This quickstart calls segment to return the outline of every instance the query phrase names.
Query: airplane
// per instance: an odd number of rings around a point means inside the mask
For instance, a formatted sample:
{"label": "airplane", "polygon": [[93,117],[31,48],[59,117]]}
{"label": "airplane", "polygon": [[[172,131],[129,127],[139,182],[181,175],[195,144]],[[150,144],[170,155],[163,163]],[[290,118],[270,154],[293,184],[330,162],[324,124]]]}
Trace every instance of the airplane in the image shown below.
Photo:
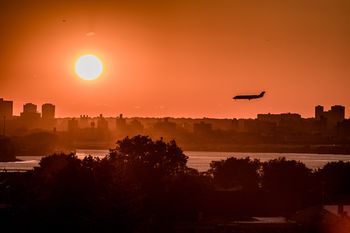
{"label": "airplane", "polygon": [[242,99],[246,99],[248,100],[262,98],[264,96],[265,92],[266,91],[262,91],[259,95],[238,95],[233,97],[233,99],[238,100]]}

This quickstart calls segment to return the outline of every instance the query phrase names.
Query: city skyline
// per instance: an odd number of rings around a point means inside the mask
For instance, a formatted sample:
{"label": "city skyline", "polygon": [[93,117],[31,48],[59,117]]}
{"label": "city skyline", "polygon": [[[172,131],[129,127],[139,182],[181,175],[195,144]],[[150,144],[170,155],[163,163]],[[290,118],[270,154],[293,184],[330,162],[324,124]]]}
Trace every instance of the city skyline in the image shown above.
{"label": "city skyline", "polygon": [[[0,92],[3,97],[15,100],[14,110],[17,115],[25,102],[41,103],[52,102],[58,104],[57,115],[62,117],[81,114],[98,115],[114,115],[116,110],[129,116],[158,117],[170,116],[177,117],[250,118],[262,112],[280,113],[285,112],[298,112],[307,118],[313,115],[313,107],[319,104],[330,106],[337,104],[350,108],[349,84],[350,36],[349,16],[350,12],[350,3],[344,0],[332,1],[265,1],[179,1],[172,3],[158,1],[130,3],[103,1],[98,4],[65,1],[45,3],[36,0],[28,2],[1,2],[1,21],[2,29],[0,66],[2,71],[0,82]],[[74,64],[78,57],[89,52],[101,58],[105,69],[99,79],[87,81],[78,78],[74,71]],[[232,97],[236,95],[258,93],[264,89],[267,93],[263,99],[249,102],[233,102]]]}
{"label": "city skyline", "polygon": [[[153,138],[162,138],[166,140],[176,140],[185,150],[209,150],[279,152],[350,153],[343,143],[349,140],[350,119],[345,118],[345,106],[335,105],[328,108],[320,105],[314,106],[314,116],[310,118],[303,118],[299,113],[281,113],[277,114],[261,113],[254,118],[227,118],[223,119],[211,118],[181,118],[167,117],[163,118],[141,117],[125,117],[122,113],[118,116],[90,115],[83,114],[78,117],[73,116],[62,118],[55,116],[56,106],[50,103],[42,104],[40,113],[37,105],[30,103],[24,104],[20,116],[13,116],[12,101],[0,99],[0,116],[3,120],[0,127],[2,135],[21,138],[29,143],[35,142],[37,137],[50,138],[61,138],[43,151],[55,147],[54,144],[62,148],[81,148],[104,149],[111,148],[116,140],[128,136],[147,135]],[[27,149],[22,149],[22,153],[27,154]]]}
{"label": "city skyline", "polygon": [[[21,107],[21,110],[18,111],[18,115],[14,110],[14,101],[8,99],[0,98],[0,117],[11,115],[11,117],[22,116],[23,113],[29,112],[37,114],[44,118],[72,118],[85,116],[94,118],[95,117],[100,117],[103,115],[106,117],[118,117],[124,113],[118,113],[111,115],[105,115],[104,113],[100,113],[96,115],[91,115],[84,113],[80,113],[79,115],[67,116],[62,117],[56,115],[56,106],[52,103],[43,103],[41,106],[41,113],[37,109],[37,104],[29,102],[24,103]],[[328,111],[324,111],[325,107],[321,104],[314,106],[313,115],[309,117],[307,115],[306,117],[301,114],[297,112],[293,112],[289,111],[288,112],[272,113],[270,112],[258,113],[254,116],[257,120],[259,116],[268,115],[297,115],[302,118],[314,118],[318,120],[332,113],[333,111],[338,112],[340,111],[341,119],[347,119],[346,110],[345,106],[337,104],[330,106]],[[146,117],[153,118],[190,118],[192,117],[180,116],[179,117],[173,116],[165,116],[161,117],[153,116],[147,116]],[[228,118],[212,118],[215,119],[250,119],[253,117],[245,118],[241,118],[232,116],[234,117]],[[198,117],[193,119],[209,118],[211,117],[202,116],[204,117]],[[144,117],[146,116],[127,116],[130,118],[137,117]]]}
{"label": "city skyline", "polygon": [[[289,111],[281,112],[277,111],[263,112],[252,112],[248,115],[220,115],[218,116],[212,113],[205,115],[197,114],[188,116],[187,114],[182,115],[176,114],[172,115],[162,114],[147,115],[149,114],[130,115],[122,113],[131,117],[172,117],[179,118],[183,117],[188,118],[201,118],[205,117],[221,119],[234,118],[253,118],[262,113],[280,114],[281,113],[297,113],[301,114],[305,118],[309,118],[314,117],[314,111],[313,107],[319,104],[325,106],[326,108],[340,104],[338,103],[334,103],[327,105],[319,103],[314,106],[311,106],[305,115],[296,111],[295,112]],[[81,115],[97,116],[101,114],[105,115],[109,117],[113,117],[119,114],[121,111],[117,109],[113,110],[109,109],[105,112],[101,112],[91,111],[88,107],[86,110],[82,109],[82,112],[73,112],[72,114],[66,113],[63,108],[59,106],[57,110],[56,116],[60,118],[69,117],[78,117]],[[13,103],[13,112],[15,116],[19,116],[23,109],[23,105],[27,103],[35,103],[30,101],[17,101]],[[46,101],[35,102],[36,105],[40,106],[48,102]],[[346,118],[350,118],[350,113],[346,112]],[[136,109],[140,106],[135,106]],[[161,109],[164,106],[160,106]],[[8,100],[7,98],[4,99]],[[249,104],[251,103],[246,103]]]}

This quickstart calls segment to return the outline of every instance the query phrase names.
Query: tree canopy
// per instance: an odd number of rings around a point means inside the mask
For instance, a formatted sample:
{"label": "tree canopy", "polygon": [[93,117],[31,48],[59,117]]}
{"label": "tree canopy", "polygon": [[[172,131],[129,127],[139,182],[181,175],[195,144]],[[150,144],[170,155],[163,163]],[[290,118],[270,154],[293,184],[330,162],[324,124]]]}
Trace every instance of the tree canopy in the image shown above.
{"label": "tree canopy", "polygon": [[229,159],[218,161],[212,161],[210,164],[210,168],[209,172],[213,177],[214,182],[217,186],[225,188],[248,189],[254,189],[258,188],[259,181],[259,177],[260,161],[258,160],[253,160],[248,157],[239,159],[234,157],[227,158]]}

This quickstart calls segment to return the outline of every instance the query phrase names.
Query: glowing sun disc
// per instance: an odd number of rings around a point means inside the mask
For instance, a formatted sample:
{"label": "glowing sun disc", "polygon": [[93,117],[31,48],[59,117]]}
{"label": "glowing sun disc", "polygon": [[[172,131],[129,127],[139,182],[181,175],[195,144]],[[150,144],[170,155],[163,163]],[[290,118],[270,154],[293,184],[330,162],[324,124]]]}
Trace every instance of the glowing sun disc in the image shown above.
{"label": "glowing sun disc", "polygon": [[82,79],[87,80],[93,80],[99,77],[103,71],[103,65],[101,61],[97,56],[89,54],[90,55],[86,55],[79,57],[75,64],[75,71],[78,76]]}

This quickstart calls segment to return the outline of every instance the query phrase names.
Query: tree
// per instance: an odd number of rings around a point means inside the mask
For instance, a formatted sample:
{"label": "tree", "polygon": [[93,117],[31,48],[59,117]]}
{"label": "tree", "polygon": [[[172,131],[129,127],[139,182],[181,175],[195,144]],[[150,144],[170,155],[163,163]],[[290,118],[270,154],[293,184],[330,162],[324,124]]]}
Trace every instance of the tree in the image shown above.
{"label": "tree", "polygon": [[161,140],[154,141],[146,136],[137,136],[132,138],[126,138],[117,142],[117,146],[105,158],[99,159],[88,156],[81,160],[74,154],[55,154],[42,159],[29,180],[26,196],[27,202],[18,207],[24,209],[23,216],[27,216],[28,222],[36,222],[30,219],[41,219],[43,229],[58,224],[60,232],[66,231],[89,232],[110,232],[110,228],[120,232],[168,232],[174,222],[180,219],[192,219],[196,217],[200,205],[198,199],[205,182],[197,171],[186,166],[187,158],[173,140],[168,143]]}
{"label": "tree", "polygon": [[301,162],[293,160],[287,160],[283,157],[281,158],[274,159],[263,163],[262,178],[261,182],[263,190],[266,192],[276,206],[280,209],[289,210],[295,210],[300,208],[306,203],[304,203],[312,187],[312,171],[308,168]]}
{"label": "tree", "polygon": [[331,201],[342,201],[345,197],[349,197],[350,193],[350,162],[338,161],[336,162],[329,162],[321,169],[316,172],[317,177],[319,181],[323,187],[323,191],[327,199]]}
{"label": "tree", "polygon": [[132,184],[128,184],[115,167],[107,158],[103,159],[94,158],[89,156],[81,160],[74,154],[56,154],[42,158],[38,167],[34,171],[27,194],[28,198],[28,202],[26,206],[31,216],[36,219],[41,219],[43,228],[50,226],[58,225],[61,232],[70,230],[88,232],[109,232],[111,228],[116,229],[121,232],[129,232],[134,228],[138,213],[135,214],[135,209],[140,205],[136,193]]}
{"label": "tree", "polygon": [[15,153],[15,148],[13,143],[10,139],[6,137],[1,137],[0,135],[0,161],[4,161],[5,162],[10,161],[14,161],[16,160]]}
{"label": "tree", "polygon": [[158,140],[154,141],[147,136],[139,135],[131,138],[126,137],[125,139],[118,141],[115,149],[111,150],[108,158],[117,168],[117,170],[121,171],[127,182],[138,188],[139,196],[143,196],[144,208],[145,206],[144,213],[154,219],[166,218],[168,212],[167,191],[177,177],[186,173],[187,169],[186,165],[188,156],[184,155],[182,150],[177,146],[175,141],[171,141],[167,143],[162,140]]}
{"label": "tree", "polygon": [[220,187],[225,188],[243,189],[250,190],[258,188],[259,181],[259,177],[260,161],[256,159],[253,160],[248,157],[244,158],[239,158],[231,157],[225,160],[211,162],[209,173],[213,176],[214,184]]}
{"label": "tree", "polygon": [[[154,172],[161,176],[172,176],[181,173],[185,170],[188,157],[184,155],[182,150],[177,146],[175,140],[166,143],[162,140],[153,141],[152,139],[147,136],[138,135],[132,138],[126,138],[117,142],[117,147],[110,151],[110,159],[117,161],[126,168],[131,168],[136,173],[142,172],[140,175],[147,175],[141,171]],[[140,169],[139,171],[135,171],[135,169]]]}

